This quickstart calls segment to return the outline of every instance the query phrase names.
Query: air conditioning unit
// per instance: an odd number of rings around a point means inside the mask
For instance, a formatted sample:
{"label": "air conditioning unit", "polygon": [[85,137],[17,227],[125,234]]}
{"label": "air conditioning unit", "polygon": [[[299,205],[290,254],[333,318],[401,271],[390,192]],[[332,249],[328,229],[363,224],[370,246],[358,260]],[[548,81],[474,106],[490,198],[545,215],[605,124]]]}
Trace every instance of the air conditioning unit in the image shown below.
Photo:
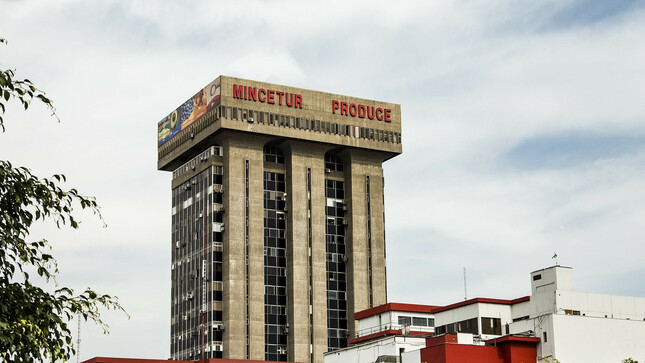
{"label": "air conditioning unit", "polygon": [[344,219],[342,222],[343,225],[346,226],[348,225],[348,221]]}
{"label": "air conditioning unit", "polygon": [[214,324],[213,328],[214,328],[215,331],[221,331],[223,332],[225,330],[223,324]]}
{"label": "air conditioning unit", "polygon": [[192,131],[190,134],[190,138],[193,139],[194,138],[194,134]]}
{"label": "air conditioning unit", "polygon": [[248,123],[253,123],[254,121],[253,117],[249,117],[247,120]]}
{"label": "air conditioning unit", "polygon": [[349,262],[348,261],[348,257],[345,255],[342,256],[342,261],[345,263]]}
{"label": "air conditioning unit", "polygon": [[278,354],[285,355],[283,354],[287,354],[287,352],[286,348],[285,348],[281,346],[282,347],[278,347]]}
{"label": "air conditioning unit", "polygon": [[327,168],[325,168],[325,173],[330,173],[331,171],[331,169]]}

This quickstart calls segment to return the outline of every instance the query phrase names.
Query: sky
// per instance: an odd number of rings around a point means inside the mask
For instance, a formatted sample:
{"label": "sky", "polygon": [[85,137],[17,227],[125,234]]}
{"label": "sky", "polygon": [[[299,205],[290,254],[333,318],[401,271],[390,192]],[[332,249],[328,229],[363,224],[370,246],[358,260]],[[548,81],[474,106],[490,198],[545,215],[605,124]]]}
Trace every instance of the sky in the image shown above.
{"label": "sky", "polygon": [[28,78],[54,100],[60,123],[43,106],[35,103],[26,113],[14,102],[5,113],[6,132],[0,135],[0,156],[45,178],[59,172],[68,176],[67,186],[96,197],[108,228],[92,214],[79,211],[83,221],[79,230],[61,229],[47,223],[34,227],[32,238],[47,237],[60,264],[59,284],[80,289],[88,287],[118,296],[131,318],[115,311],[102,314],[112,331],[108,336],[92,324],[81,323],[81,360],[97,356],[164,358],[169,357],[171,173],[156,171],[156,122],[221,74],[402,104],[403,154],[384,163],[386,219],[388,301],[444,305],[475,297],[514,298],[530,294],[529,272],[557,263],[574,268],[574,287],[579,291],[645,297],[645,1],[522,0],[370,1],[162,1],[0,0],[0,35],[10,43],[0,46],[0,68],[16,69],[17,77]]}

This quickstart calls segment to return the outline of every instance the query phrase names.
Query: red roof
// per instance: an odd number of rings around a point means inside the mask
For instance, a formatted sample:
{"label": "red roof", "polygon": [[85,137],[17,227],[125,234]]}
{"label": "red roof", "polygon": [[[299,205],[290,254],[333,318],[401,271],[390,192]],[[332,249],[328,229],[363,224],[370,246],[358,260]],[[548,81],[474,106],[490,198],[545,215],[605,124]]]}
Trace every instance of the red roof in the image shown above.
{"label": "red roof", "polygon": [[485,341],[486,345],[491,345],[498,344],[506,342],[521,342],[538,343],[540,342],[540,338],[536,337],[520,336],[509,335],[505,335],[498,338],[491,339]]}
{"label": "red roof", "polygon": [[531,300],[529,295],[511,300],[487,298],[475,298],[444,306],[438,306],[414,304],[396,303],[389,303],[381,305],[368,309],[357,312],[354,315],[354,319],[359,320],[371,316],[390,311],[414,312],[423,313],[436,313],[473,304],[480,303],[511,305]]}
{"label": "red roof", "polygon": [[438,307],[432,310],[432,313],[436,313],[453,309],[473,304],[480,303],[498,304],[505,305],[511,305],[519,303],[528,301],[530,300],[530,296],[523,297],[511,300],[500,299],[484,298],[475,298],[444,306],[445,307]]}
{"label": "red roof", "polygon": [[422,313],[431,313],[433,309],[439,308],[436,306],[415,304],[397,303],[386,303],[388,304],[381,305],[368,309],[357,312],[354,315],[354,319],[360,319],[375,315],[389,311],[419,312]]}

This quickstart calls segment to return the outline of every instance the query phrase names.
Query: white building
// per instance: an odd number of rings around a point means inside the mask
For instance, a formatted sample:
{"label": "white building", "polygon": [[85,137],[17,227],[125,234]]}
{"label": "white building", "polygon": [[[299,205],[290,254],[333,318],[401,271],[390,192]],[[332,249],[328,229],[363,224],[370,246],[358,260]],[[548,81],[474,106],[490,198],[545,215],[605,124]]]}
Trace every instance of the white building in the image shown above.
{"label": "white building", "polygon": [[[389,355],[404,357],[404,361],[421,362],[421,355],[408,354],[415,349],[425,348],[425,341],[420,337],[424,334],[472,334],[472,345],[481,345],[506,335],[533,336],[541,339],[537,349],[536,362],[548,362],[555,358],[562,363],[594,363],[619,362],[628,357],[645,362],[645,298],[573,292],[573,269],[562,265],[531,272],[531,295],[512,300],[476,298],[441,307],[436,306],[390,303],[356,313],[355,318],[360,325],[357,336],[349,341],[350,347],[334,353],[326,353],[324,363],[347,362],[376,362],[379,357]],[[418,343],[412,339],[419,339]]]}
{"label": "white building", "polygon": [[530,300],[513,306],[513,321],[509,323],[510,334],[532,330],[541,340],[538,350],[539,358],[554,357],[563,363],[618,362],[628,357],[645,362],[645,298],[586,293],[573,291],[573,268],[555,266],[530,273],[532,292]]}
{"label": "white building", "polygon": [[376,336],[399,334],[405,333],[415,335],[421,335],[434,333],[435,320],[432,312],[437,306],[396,303],[388,303],[373,308],[357,312],[354,317],[358,322],[358,330],[355,339],[350,339],[349,343],[354,344]]}
{"label": "white building", "polygon": [[426,342],[425,337],[413,336],[389,335],[367,341],[360,344],[338,350],[324,353],[323,363],[343,363],[347,362],[358,363],[371,363],[400,362],[400,356],[409,353],[418,353],[420,349],[425,347]]}

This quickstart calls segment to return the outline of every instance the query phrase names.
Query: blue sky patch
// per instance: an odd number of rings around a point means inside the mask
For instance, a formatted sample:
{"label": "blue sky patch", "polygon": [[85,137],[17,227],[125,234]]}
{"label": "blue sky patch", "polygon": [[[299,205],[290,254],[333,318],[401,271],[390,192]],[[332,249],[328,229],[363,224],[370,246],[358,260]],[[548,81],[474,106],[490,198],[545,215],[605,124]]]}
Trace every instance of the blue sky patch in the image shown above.
{"label": "blue sky patch", "polygon": [[565,28],[577,26],[582,26],[595,23],[633,10],[642,7],[642,2],[631,0],[599,1],[600,0],[581,0],[572,2],[567,6],[563,7],[559,12],[555,13],[548,23],[546,24],[547,28]]}
{"label": "blue sky patch", "polygon": [[505,162],[518,169],[565,168],[585,164],[604,159],[617,158],[627,154],[635,153],[645,149],[645,136],[637,136],[586,134],[578,133],[574,134],[541,136],[523,141],[505,153],[502,158]]}

